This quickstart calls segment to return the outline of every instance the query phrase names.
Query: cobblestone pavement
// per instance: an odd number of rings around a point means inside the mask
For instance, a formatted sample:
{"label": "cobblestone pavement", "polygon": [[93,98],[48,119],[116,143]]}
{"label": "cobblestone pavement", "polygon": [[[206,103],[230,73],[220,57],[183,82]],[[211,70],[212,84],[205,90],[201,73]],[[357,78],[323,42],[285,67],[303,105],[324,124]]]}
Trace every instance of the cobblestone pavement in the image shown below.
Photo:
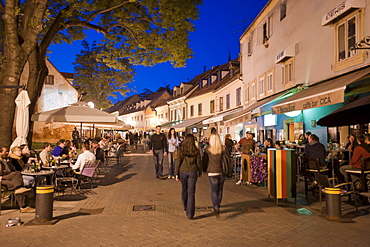
{"label": "cobblestone pavement", "polygon": [[[311,198],[309,203],[302,199],[303,194],[300,187],[298,202],[279,200],[279,204],[272,198],[267,198],[267,188],[252,186],[235,186],[235,180],[226,180],[220,218],[216,218],[212,213],[209,182],[207,177],[203,176],[198,180],[196,194],[196,214],[194,220],[188,220],[182,207],[180,197],[181,184],[172,179],[160,180],[156,179],[151,156],[137,153],[125,156],[119,165],[114,161],[110,162],[106,175],[100,174],[93,189],[83,189],[84,194],[77,196],[65,195],[54,201],[54,216],[60,221],[53,225],[5,227],[8,218],[19,217],[26,223],[34,218],[35,214],[22,214],[17,210],[5,206],[0,215],[0,238],[1,246],[156,246],[370,246],[370,223],[369,206],[361,206],[359,212],[354,212],[353,205],[343,204],[343,213],[346,223],[329,221],[321,216],[316,198]],[[144,209],[155,209],[152,211],[133,211],[134,206],[142,206],[147,205]],[[165,164],[164,173],[168,172]]]}

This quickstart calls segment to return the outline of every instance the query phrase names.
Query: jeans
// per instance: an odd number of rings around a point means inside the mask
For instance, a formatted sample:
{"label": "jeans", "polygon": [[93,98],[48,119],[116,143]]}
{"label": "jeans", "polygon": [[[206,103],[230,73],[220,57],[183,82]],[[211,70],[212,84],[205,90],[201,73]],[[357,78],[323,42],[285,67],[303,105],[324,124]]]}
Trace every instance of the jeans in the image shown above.
{"label": "jeans", "polygon": [[213,206],[216,211],[219,211],[221,202],[222,202],[223,187],[225,180],[225,176],[219,175],[215,176],[209,176],[210,183],[211,187],[211,197]]}
{"label": "jeans", "polygon": [[169,169],[168,167],[169,171],[169,175],[171,176],[175,176],[175,167],[174,152],[168,152],[168,153]]}
{"label": "jeans", "polygon": [[195,213],[195,196],[196,184],[198,176],[198,172],[181,172],[181,170],[179,175],[182,186],[182,199],[184,207],[186,211],[186,215],[189,217],[193,217]]}
{"label": "jeans", "polygon": [[155,165],[155,170],[157,178],[158,177],[162,177],[163,169],[163,162],[164,154],[163,150],[153,150],[153,157]]}

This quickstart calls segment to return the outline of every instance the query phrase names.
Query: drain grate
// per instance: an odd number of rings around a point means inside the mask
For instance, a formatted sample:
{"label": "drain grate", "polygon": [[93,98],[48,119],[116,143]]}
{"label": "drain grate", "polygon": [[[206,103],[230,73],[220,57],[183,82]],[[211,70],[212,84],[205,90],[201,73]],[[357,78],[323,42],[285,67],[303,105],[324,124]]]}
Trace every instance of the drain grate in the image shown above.
{"label": "drain grate", "polygon": [[133,211],[155,211],[155,206],[153,205],[134,205],[133,207]]}

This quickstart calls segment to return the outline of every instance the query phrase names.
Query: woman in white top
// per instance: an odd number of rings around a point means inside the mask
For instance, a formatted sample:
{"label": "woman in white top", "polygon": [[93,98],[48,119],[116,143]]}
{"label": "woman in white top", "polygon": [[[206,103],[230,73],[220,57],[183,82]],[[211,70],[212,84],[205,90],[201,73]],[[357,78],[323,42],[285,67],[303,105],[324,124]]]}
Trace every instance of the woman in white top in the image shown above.
{"label": "woman in white top", "polygon": [[175,164],[174,153],[177,149],[179,145],[177,134],[174,128],[171,128],[168,134],[168,139],[167,137],[168,143],[168,151],[169,169],[169,173],[168,178],[170,178],[174,179],[175,177]]}

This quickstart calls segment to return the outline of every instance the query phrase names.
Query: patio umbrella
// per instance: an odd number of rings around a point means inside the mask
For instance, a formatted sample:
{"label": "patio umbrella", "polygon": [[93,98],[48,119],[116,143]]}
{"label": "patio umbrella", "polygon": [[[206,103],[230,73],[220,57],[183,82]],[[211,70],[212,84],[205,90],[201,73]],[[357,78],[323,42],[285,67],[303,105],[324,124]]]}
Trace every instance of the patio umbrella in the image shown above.
{"label": "patio umbrella", "polygon": [[16,106],[16,132],[17,136],[13,143],[12,142],[11,147],[18,146],[19,146],[23,144],[27,144],[27,138],[29,127],[29,106],[31,102],[30,101],[28,94],[26,90],[22,90],[15,100]]}
{"label": "patio umbrella", "polygon": [[77,102],[68,106],[56,109],[35,114],[32,115],[31,119],[32,121],[51,122],[56,122],[79,123],[91,123],[95,124],[104,123],[115,123],[119,120],[113,115],[97,109],[89,107],[86,102]]}
{"label": "patio umbrella", "polygon": [[370,123],[370,96],[362,98],[346,105],[340,108],[328,115],[320,119],[317,123],[321,126],[326,126],[330,127],[339,126],[346,126],[355,124],[359,124]]}

